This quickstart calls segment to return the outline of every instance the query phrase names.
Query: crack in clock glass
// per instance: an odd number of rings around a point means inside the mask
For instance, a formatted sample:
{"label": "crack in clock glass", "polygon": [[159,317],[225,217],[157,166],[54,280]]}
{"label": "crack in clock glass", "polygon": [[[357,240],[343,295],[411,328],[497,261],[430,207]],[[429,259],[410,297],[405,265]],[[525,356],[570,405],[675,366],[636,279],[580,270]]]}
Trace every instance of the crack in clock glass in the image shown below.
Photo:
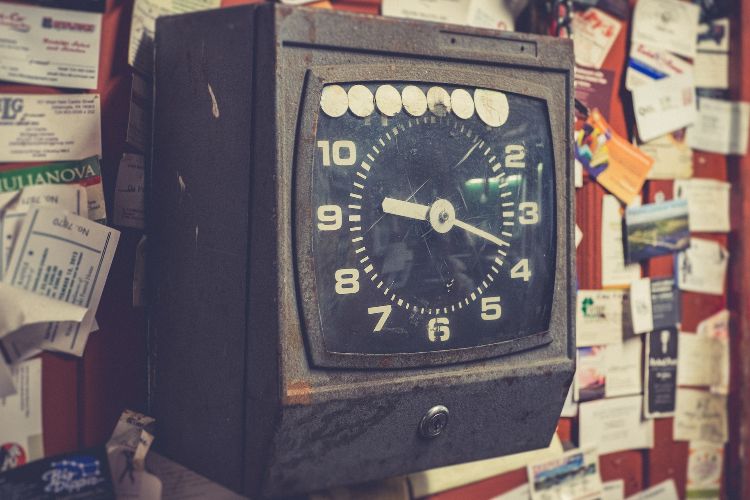
{"label": "crack in clock glass", "polygon": [[514,93],[433,83],[360,82],[325,86],[321,95],[312,168],[312,251],[321,330],[327,352],[371,354],[417,353],[486,346],[548,331],[555,272],[555,193],[553,151],[546,101]]}

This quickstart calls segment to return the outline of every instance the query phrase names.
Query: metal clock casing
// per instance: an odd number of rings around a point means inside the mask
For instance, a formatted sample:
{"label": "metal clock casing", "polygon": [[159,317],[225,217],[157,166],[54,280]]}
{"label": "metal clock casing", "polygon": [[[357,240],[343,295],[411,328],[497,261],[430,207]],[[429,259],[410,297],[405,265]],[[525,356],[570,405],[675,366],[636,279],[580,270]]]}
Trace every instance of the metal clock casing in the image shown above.
{"label": "metal clock casing", "polygon": [[[149,182],[149,411],[158,419],[158,450],[209,478],[252,497],[289,495],[547,446],[552,435],[574,370],[574,272],[572,155],[572,44],[564,40],[265,4],[161,18],[157,21],[153,153]],[[492,278],[507,277],[519,258],[530,258],[532,278],[546,274],[545,285],[525,302],[550,308],[523,331],[500,322],[511,317],[513,299],[500,288],[483,290],[503,308],[497,328],[473,332],[449,314],[460,298],[432,293],[420,296],[421,282],[401,288],[394,300],[382,294],[357,315],[359,333],[373,334],[379,317],[368,308],[422,300],[427,311],[404,333],[416,339],[388,350],[363,344],[346,351],[326,343],[319,287],[336,286],[329,272],[358,265],[361,289],[378,286],[365,271],[367,262],[335,260],[335,266],[316,267],[314,240],[322,198],[315,201],[313,177],[319,140],[362,140],[318,136],[323,87],[336,84],[343,87],[392,85],[402,95],[405,87],[463,89],[472,95],[476,89],[501,92],[512,102],[533,102],[548,118],[527,122],[536,135],[548,129],[550,147],[541,148],[553,187],[529,198],[513,189],[514,215],[500,220],[533,220],[532,211],[517,208],[521,202],[537,202],[538,228],[552,249],[543,260],[536,244],[524,250],[520,231],[504,246],[485,247],[504,261]],[[360,222],[371,219],[387,197],[386,210],[403,214],[408,201],[434,211],[448,238],[475,236],[466,225],[503,239],[502,229],[476,218],[443,186],[429,186],[431,197],[410,199],[388,180]],[[472,128],[487,146],[477,147],[458,168],[483,181],[489,196],[506,189],[478,173],[486,147],[495,155],[518,141],[484,138],[494,135],[481,124]],[[441,146],[446,164],[451,168],[475,145],[470,139],[455,138],[455,147]],[[342,206],[342,232],[324,234],[345,241],[346,259],[353,259],[349,214]],[[460,292],[481,322],[482,299],[466,285]],[[385,256],[370,242],[367,252],[380,277]],[[451,338],[466,343],[446,344],[441,317],[447,317]],[[396,226],[411,227],[405,216],[389,213]],[[485,301],[485,316],[496,317],[496,302]],[[348,171],[346,194],[353,192],[356,173]],[[495,271],[483,265],[472,283]],[[371,182],[378,182],[376,170],[386,164],[373,162]],[[386,129],[377,124],[376,145]],[[428,231],[433,222],[414,221]],[[547,187],[547,181],[519,185]],[[441,347],[432,349],[430,331]],[[429,308],[449,308],[437,315]],[[488,207],[487,218],[499,213]]]}

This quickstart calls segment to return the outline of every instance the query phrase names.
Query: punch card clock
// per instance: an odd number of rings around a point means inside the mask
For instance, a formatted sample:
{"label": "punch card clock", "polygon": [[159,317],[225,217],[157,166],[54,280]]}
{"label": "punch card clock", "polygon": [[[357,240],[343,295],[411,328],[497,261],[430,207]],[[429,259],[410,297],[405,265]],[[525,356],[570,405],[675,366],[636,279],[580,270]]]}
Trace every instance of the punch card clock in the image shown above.
{"label": "punch card clock", "polygon": [[524,35],[264,4],[159,19],[157,24],[153,161],[150,176],[150,409],[161,425],[158,442],[162,452],[218,482],[252,496],[288,495],[548,446],[574,371],[574,272],[572,159],[572,51],[570,41]]}

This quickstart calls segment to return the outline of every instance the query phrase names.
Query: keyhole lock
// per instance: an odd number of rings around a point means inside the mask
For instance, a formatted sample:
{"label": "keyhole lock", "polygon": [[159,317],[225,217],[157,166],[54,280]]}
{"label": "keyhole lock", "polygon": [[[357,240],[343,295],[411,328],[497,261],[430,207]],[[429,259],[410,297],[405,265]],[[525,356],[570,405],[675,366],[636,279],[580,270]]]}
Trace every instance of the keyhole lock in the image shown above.
{"label": "keyhole lock", "polygon": [[419,431],[421,436],[425,438],[434,438],[441,434],[448,424],[449,412],[445,406],[441,405],[436,405],[429,410],[423,417],[419,425]]}

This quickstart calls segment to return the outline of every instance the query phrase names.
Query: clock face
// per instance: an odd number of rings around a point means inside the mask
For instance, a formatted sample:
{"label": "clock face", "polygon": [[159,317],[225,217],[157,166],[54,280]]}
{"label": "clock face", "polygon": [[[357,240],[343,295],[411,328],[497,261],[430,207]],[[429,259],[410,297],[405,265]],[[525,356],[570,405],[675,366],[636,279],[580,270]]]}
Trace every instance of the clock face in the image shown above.
{"label": "clock face", "polygon": [[321,96],[312,169],[312,211],[307,215],[313,227],[312,250],[322,338],[327,352],[369,354],[418,353],[484,346],[545,332],[549,326],[555,271],[555,190],[553,152],[546,102],[537,98],[489,90],[440,84],[384,82],[327,85]]}

